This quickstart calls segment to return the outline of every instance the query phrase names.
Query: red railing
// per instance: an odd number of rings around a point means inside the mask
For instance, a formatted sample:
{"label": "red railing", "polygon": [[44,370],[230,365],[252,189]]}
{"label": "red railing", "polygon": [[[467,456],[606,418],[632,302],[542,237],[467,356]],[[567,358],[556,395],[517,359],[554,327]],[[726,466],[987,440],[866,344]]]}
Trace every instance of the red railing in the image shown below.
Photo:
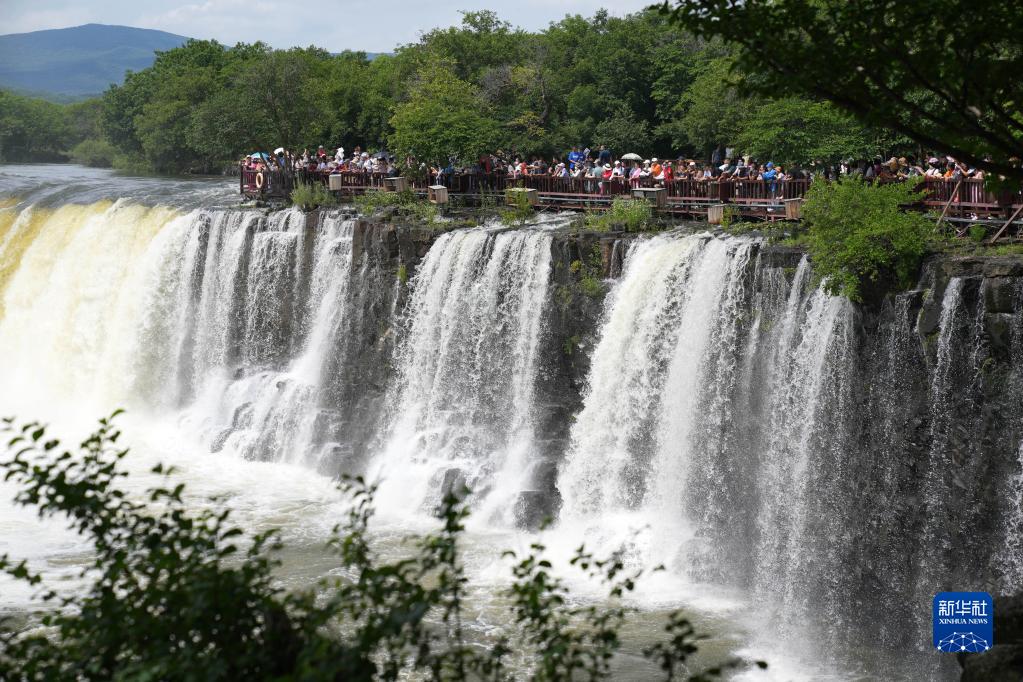
{"label": "red railing", "polygon": [[[614,197],[630,195],[633,189],[640,187],[664,187],[667,191],[669,210],[685,213],[702,213],[710,203],[732,203],[754,213],[768,214],[767,208],[806,196],[811,180],[802,179],[775,181],[740,179],[717,180],[679,179],[663,182],[649,177],[631,181],[624,178],[580,178],[539,175],[512,176],[502,173],[454,173],[430,179],[409,179],[409,187],[424,192],[428,185],[438,184],[446,186],[452,194],[502,193],[509,187],[523,187],[537,190],[541,202],[582,207],[604,204]],[[928,209],[947,212],[948,217],[989,217],[1002,215],[1023,204],[1023,192],[996,194],[985,189],[983,180],[975,179],[956,180],[940,178],[925,178],[921,205]],[[244,195],[256,198],[287,198],[297,182],[320,182],[329,186],[331,177],[335,187],[346,193],[359,193],[384,187],[386,174],[366,171],[347,171],[340,173],[305,171],[290,172],[277,169],[258,171],[242,167],[239,187]]]}
{"label": "red railing", "polygon": [[293,173],[280,169],[263,169],[259,170],[242,167],[240,171],[240,190],[243,195],[250,197],[285,199],[289,197],[294,187],[295,177]]}

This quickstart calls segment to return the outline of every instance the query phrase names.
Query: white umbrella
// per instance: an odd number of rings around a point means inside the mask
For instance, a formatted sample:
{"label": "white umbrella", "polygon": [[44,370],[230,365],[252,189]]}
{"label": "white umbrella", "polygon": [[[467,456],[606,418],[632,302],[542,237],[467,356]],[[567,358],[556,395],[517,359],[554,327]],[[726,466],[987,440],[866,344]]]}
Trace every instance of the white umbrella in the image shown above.
{"label": "white umbrella", "polygon": [[637,154],[633,153],[627,153],[621,157],[620,156],[621,160],[630,161],[641,161],[642,157]]}

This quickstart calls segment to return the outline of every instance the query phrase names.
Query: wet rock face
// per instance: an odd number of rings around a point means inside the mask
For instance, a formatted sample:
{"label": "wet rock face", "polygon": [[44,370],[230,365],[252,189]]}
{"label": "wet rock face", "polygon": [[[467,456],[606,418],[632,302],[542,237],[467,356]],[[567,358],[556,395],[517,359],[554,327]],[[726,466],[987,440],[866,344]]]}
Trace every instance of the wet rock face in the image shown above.
{"label": "wet rock face", "polygon": [[1023,677],[1023,644],[997,644],[989,650],[981,654],[960,654],[959,659],[962,669],[961,682],[1019,682]]}
{"label": "wet rock face", "polygon": [[554,519],[557,509],[553,498],[545,491],[538,490],[534,491],[523,491],[519,493],[515,503],[514,514],[516,522],[520,527],[530,531],[538,531],[546,521]]}
{"label": "wet rock face", "polygon": [[1016,681],[1023,679],[1023,593],[1018,595],[994,597],[994,637],[995,645],[988,651],[981,654],[959,654],[958,659],[963,670],[961,682]]}

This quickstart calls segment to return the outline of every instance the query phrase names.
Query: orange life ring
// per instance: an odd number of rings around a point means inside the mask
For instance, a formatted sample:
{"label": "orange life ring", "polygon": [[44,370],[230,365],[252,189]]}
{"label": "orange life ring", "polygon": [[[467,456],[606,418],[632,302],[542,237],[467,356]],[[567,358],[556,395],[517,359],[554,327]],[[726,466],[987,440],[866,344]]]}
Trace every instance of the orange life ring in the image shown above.
{"label": "orange life ring", "polygon": [[264,177],[262,171],[256,173],[255,179],[256,189],[262,189],[264,184]]}

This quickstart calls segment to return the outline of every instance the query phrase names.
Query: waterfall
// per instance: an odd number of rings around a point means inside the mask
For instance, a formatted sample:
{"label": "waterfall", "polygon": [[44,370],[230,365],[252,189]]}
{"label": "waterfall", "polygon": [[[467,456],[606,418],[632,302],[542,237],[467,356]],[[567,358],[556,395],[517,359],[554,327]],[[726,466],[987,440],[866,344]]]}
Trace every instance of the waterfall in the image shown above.
{"label": "waterfall", "polygon": [[[445,493],[471,488],[474,531],[531,527],[545,514],[558,514],[551,549],[587,546],[601,554],[620,548],[629,567],[667,568],[661,602],[751,604],[750,627],[830,661],[869,652],[879,665],[947,674],[927,653],[930,598],[941,589],[1016,591],[1023,587],[1023,280],[1003,262],[988,273],[969,261],[943,261],[926,269],[918,289],[891,295],[876,306],[855,305],[824,291],[807,256],[751,238],[671,233],[614,239],[537,226],[509,230],[493,226],[436,233],[356,220],[344,214],[149,207],[121,199],[79,206],[0,208],[0,411],[22,415],[72,412],[88,420],[121,406],[218,457],[299,464],[326,473],[361,472],[380,482],[376,506],[402,528],[431,515]],[[580,266],[589,268],[602,245],[611,276],[603,302],[581,293]]]}
{"label": "waterfall", "polygon": [[[931,382],[927,384],[927,356],[915,329],[920,292],[893,296],[869,323],[878,330],[866,343],[861,313],[850,303],[811,285],[812,269],[804,256],[794,268],[764,262],[754,240],[666,236],[633,242],[621,278],[607,299],[584,399],[557,482],[565,503],[559,522],[563,534],[586,536],[588,544],[621,549],[638,566],[665,565],[678,576],[741,589],[758,603],[773,634],[791,643],[813,639],[815,650],[837,657],[852,641],[875,647],[879,633],[908,657],[926,651],[929,611],[918,606],[950,583],[980,588],[999,575],[1019,576],[1016,552],[1002,552],[1007,567],[998,572],[989,563],[1020,522],[1019,504],[1009,505],[998,533],[977,533],[983,514],[998,511],[991,500],[1010,499],[1022,484],[1018,456],[987,464],[976,448],[990,436],[973,406],[992,399],[980,384],[988,352],[983,336],[985,294],[974,280],[966,303],[961,280],[953,278],[944,292]],[[914,457],[930,459],[925,477],[914,476]],[[1014,454],[1019,449],[1019,429],[1003,438]],[[1005,408],[1018,415],[1018,401],[1008,395]],[[996,471],[1014,472],[1006,484],[997,482]],[[929,456],[917,443],[930,442]],[[1021,324],[1017,306],[1011,324]]]}
{"label": "waterfall", "polygon": [[396,375],[389,401],[389,423],[373,470],[384,480],[380,494],[381,508],[415,510],[434,507],[444,494],[467,485],[477,494],[477,518],[513,523],[518,494],[532,487],[531,457],[535,448],[535,384],[542,365],[539,355],[544,335],[544,316],[551,270],[551,235],[539,230],[502,231],[479,229],[443,234],[431,248],[411,283],[412,292],[402,339],[395,356]]}
{"label": "waterfall", "polygon": [[[1017,469],[1009,478],[1001,497],[1006,501],[1007,512],[1005,516],[1004,540],[998,560],[1004,580],[999,588],[1003,593],[1014,594],[1023,590],[1023,435],[1020,435],[1017,451]],[[1011,373],[1008,378],[1009,391],[1008,402],[1012,406],[1010,413],[1018,424],[1023,420],[1023,310],[1012,315],[1011,334],[1011,352],[1010,361]],[[1014,294],[1015,301],[1023,308],[1023,280],[1016,283]]]}
{"label": "waterfall", "polygon": [[285,459],[314,466],[330,464],[344,438],[336,405],[324,397],[346,349],[353,273],[353,221],[336,214],[322,214],[313,229],[307,229],[305,216],[296,210],[274,213],[268,219],[255,212],[198,210],[186,213],[119,202],[23,211],[3,235],[0,252],[4,314],[0,328],[0,351],[20,359],[7,383],[29,396],[39,393],[80,404],[96,414],[121,406],[148,412],[180,411],[181,422],[214,452],[226,449],[252,459]]}

